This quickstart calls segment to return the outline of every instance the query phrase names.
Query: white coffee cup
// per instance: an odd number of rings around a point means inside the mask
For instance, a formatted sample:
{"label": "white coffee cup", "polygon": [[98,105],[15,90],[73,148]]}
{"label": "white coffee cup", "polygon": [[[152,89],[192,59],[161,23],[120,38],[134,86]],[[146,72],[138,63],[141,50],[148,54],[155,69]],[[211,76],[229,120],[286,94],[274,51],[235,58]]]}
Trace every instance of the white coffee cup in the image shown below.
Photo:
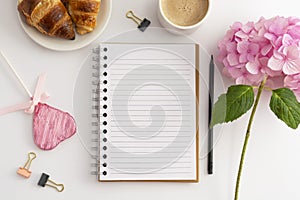
{"label": "white coffee cup", "polygon": [[[158,0],[158,18],[162,26],[172,33],[177,34],[188,34],[192,33],[197,30],[206,18],[210,10],[211,5],[210,4],[210,0]],[[198,14],[196,18],[192,18],[188,15],[192,13]],[[183,19],[186,15],[187,16],[186,25]],[[180,9],[185,11],[180,14],[182,15],[178,15],[178,11],[180,13]],[[194,20],[189,22],[189,18]],[[192,4],[196,4],[198,6],[193,6]],[[173,19],[172,13],[174,13],[174,17]],[[174,9],[172,11],[168,9]],[[180,22],[175,20],[180,20]]]}

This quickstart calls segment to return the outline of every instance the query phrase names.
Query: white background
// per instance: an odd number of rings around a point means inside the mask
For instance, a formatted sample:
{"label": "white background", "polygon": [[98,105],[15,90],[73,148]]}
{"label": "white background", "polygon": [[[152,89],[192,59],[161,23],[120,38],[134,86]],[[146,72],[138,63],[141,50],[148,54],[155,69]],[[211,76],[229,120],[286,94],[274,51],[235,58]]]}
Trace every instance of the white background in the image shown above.
{"label": "white background", "polygon": [[[98,183],[90,173],[90,158],[80,141],[78,134],[66,141],[53,151],[45,152],[38,149],[33,142],[31,117],[21,112],[0,116],[0,158],[1,162],[0,171],[0,199],[29,199],[33,200],[68,199],[136,199],[198,199],[221,200],[233,199],[233,195],[238,164],[249,113],[237,121],[224,126],[223,132],[215,147],[215,169],[213,177],[206,174],[206,159],[201,159],[200,172],[200,183],[195,184],[179,183]],[[2,0],[0,10],[0,48],[11,61],[29,88],[33,91],[37,75],[43,72],[48,72],[47,91],[52,95],[47,103],[74,114],[73,101],[73,93],[76,80],[82,62],[88,54],[91,46],[121,32],[134,29],[136,25],[124,17],[126,11],[132,9],[142,17],[146,17],[152,21],[151,27],[161,27],[156,18],[157,0],[114,0],[111,19],[107,28],[98,40],[89,46],[79,50],[68,52],[58,52],[46,49],[33,42],[25,33],[18,22],[16,4],[14,0]],[[288,128],[271,113],[268,106],[270,94],[264,94],[256,115],[248,148],[241,184],[240,199],[246,200],[255,199],[259,200],[268,199],[300,199],[299,185],[300,175],[300,140],[299,129],[295,131]],[[293,0],[246,0],[242,1],[232,0],[213,0],[210,14],[198,31],[191,35],[193,39],[199,43],[211,53],[217,54],[216,44],[223,36],[230,25],[237,20],[244,22],[249,20],[256,21],[261,16],[268,18],[276,15],[291,16],[299,16],[300,2]],[[6,68],[0,66],[0,108],[27,100],[26,94]],[[66,190],[62,193],[58,193],[50,188],[39,188],[36,184],[42,172],[50,173],[52,180],[65,183]],[[30,179],[26,180],[16,175],[17,168],[25,163],[27,152],[32,150],[38,154],[38,158],[34,161],[31,169],[33,173]],[[206,111],[201,111],[200,117],[206,117]],[[225,82],[227,86],[232,83],[226,78]]]}

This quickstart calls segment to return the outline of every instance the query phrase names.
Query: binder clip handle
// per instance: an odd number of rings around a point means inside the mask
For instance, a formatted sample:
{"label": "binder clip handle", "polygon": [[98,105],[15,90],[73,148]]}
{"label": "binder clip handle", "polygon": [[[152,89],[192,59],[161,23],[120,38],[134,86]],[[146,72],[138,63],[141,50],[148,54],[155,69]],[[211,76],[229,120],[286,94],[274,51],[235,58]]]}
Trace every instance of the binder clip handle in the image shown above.
{"label": "binder clip handle", "polygon": [[48,178],[48,183],[46,185],[56,189],[58,192],[62,192],[64,189],[64,185],[62,184],[58,184],[53,181],[49,179]]}
{"label": "binder clip handle", "polygon": [[28,169],[30,169],[31,164],[34,159],[36,158],[36,154],[34,152],[30,152],[29,154],[28,152],[28,159],[23,168]]}
{"label": "binder clip handle", "polygon": [[51,187],[55,189],[59,192],[62,192],[64,189],[64,185],[62,184],[58,184],[48,178],[51,177],[47,174],[43,173],[42,174],[38,183],[39,186],[43,187],[47,186]]}
{"label": "binder clip handle", "polygon": [[129,10],[131,11],[129,11],[126,13],[126,17],[133,20],[137,25],[141,25],[140,24],[142,21],[142,19],[141,19],[134,14],[133,11]]}

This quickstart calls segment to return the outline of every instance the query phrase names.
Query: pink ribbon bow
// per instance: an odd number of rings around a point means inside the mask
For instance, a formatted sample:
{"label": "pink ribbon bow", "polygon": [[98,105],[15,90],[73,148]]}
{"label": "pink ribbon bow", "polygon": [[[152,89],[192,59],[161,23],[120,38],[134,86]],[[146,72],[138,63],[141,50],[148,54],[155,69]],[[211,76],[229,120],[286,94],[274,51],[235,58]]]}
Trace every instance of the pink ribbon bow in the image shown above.
{"label": "pink ribbon bow", "polygon": [[28,114],[32,114],[34,111],[35,106],[39,103],[44,103],[49,97],[49,95],[45,92],[44,91],[44,86],[46,78],[46,74],[43,74],[39,76],[38,80],[33,97],[31,97],[31,100],[27,102],[14,105],[15,106],[5,107],[7,108],[0,109],[0,116],[6,114],[17,111],[22,110],[23,110]]}

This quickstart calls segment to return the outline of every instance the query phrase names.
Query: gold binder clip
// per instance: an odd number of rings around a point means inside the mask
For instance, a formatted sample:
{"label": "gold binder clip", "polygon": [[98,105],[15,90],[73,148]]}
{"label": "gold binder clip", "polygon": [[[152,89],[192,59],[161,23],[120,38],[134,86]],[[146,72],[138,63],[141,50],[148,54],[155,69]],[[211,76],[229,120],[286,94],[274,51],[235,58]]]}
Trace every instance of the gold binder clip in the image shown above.
{"label": "gold binder clip", "polygon": [[64,189],[64,185],[62,184],[58,184],[53,181],[49,179],[50,176],[44,173],[42,173],[41,177],[38,183],[38,185],[43,187],[48,186],[49,186],[56,189],[58,192],[62,192]]}
{"label": "gold binder clip", "polygon": [[143,20],[135,15],[133,12],[134,11],[129,10],[131,11],[129,11],[126,13],[126,17],[134,21],[138,26],[137,28],[141,31],[144,32],[151,23],[148,19],[144,18]]}
{"label": "gold binder clip", "polygon": [[36,154],[34,152],[30,152],[29,154],[28,152],[28,159],[24,166],[25,167],[21,167],[17,170],[17,174],[18,174],[26,178],[29,178],[31,175],[31,171],[29,171],[32,161],[36,158]]}

